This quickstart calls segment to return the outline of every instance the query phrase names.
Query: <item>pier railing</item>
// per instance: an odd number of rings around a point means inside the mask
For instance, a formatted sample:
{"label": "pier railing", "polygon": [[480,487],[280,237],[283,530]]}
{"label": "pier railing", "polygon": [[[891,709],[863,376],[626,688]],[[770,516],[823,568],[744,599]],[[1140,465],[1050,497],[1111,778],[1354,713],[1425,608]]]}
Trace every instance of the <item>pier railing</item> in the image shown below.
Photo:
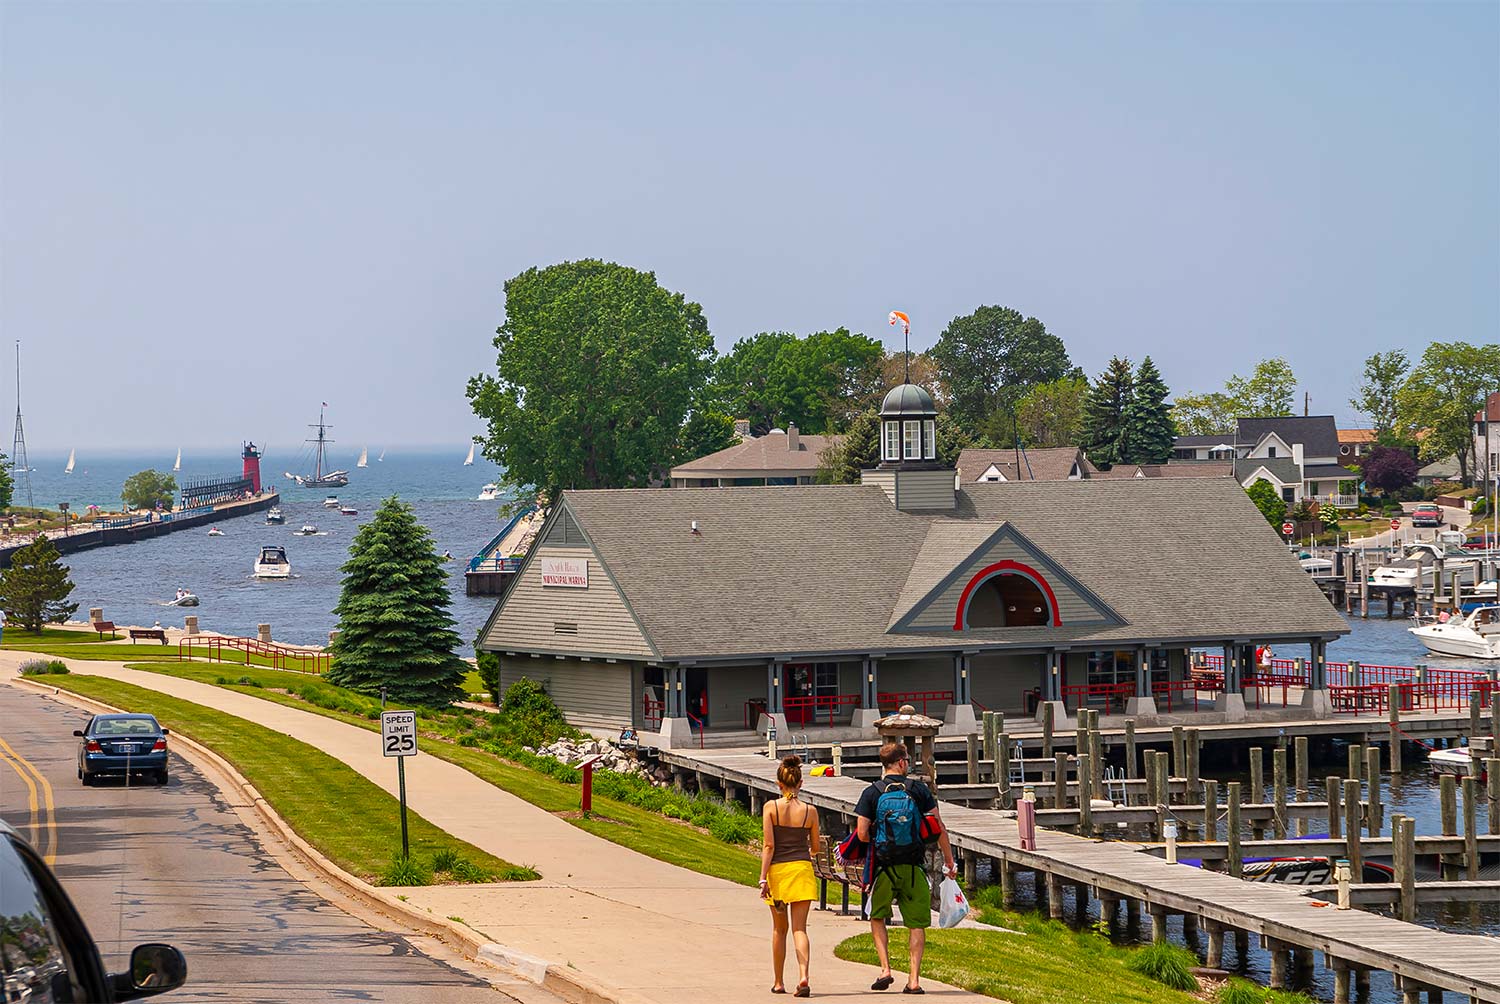
{"label": "pier railing", "polygon": [[215,662],[231,662],[310,674],[323,674],[331,666],[331,657],[328,653],[294,648],[243,637],[213,636],[188,636],[179,641],[179,661],[200,658]]}
{"label": "pier railing", "polygon": [[826,715],[827,724],[831,727],[836,724],[836,718],[852,719],[854,711],[859,706],[860,694],[835,694],[829,695],[798,697],[787,697],[783,699],[783,708],[788,724],[815,724]]}
{"label": "pier railing", "polygon": [[898,711],[901,706],[908,704],[918,707],[922,715],[927,715],[929,702],[936,703],[949,704],[953,702],[954,694],[953,690],[930,690],[926,691],[882,692],[877,693],[877,704],[882,711],[887,708]]}

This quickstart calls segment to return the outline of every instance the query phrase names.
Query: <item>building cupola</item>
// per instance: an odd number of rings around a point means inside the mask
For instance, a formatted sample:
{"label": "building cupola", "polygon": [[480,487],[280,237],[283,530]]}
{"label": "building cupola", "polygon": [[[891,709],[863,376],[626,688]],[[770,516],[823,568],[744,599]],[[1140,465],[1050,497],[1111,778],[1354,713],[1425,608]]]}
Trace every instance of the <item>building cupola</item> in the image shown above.
{"label": "building cupola", "polygon": [[894,388],[886,394],[880,409],[881,430],[880,467],[884,469],[921,467],[930,468],[937,464],[936,437],[935,431],[937,410],[931,395],[920,386],[907,383]]}

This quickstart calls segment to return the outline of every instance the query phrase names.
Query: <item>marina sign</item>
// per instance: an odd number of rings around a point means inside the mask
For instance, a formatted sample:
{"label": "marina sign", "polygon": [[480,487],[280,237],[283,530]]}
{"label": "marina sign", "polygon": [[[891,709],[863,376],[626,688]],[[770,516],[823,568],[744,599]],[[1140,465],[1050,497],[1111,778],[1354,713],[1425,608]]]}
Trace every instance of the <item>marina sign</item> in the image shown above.
{"label": "marina sign", "polygon": [[586,559],[576,558],[551,558],[545,557],[541,559],[542,585],[573,588],[588,588],[588,564]]}

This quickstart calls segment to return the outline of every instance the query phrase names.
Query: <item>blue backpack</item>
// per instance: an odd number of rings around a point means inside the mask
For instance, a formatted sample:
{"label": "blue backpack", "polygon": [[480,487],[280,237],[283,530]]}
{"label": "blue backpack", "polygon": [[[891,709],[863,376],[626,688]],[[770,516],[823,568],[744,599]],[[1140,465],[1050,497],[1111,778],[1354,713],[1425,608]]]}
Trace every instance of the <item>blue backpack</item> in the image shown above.
{"label": "blue backpack", "polygon": [[876,861],[881,865],[902,864],[920,864],[924,860],[925,850],[921,835],[921,813],[915,800],[901,782],[891,782],[882,791],[877,800],[875,813],[874,840]]}

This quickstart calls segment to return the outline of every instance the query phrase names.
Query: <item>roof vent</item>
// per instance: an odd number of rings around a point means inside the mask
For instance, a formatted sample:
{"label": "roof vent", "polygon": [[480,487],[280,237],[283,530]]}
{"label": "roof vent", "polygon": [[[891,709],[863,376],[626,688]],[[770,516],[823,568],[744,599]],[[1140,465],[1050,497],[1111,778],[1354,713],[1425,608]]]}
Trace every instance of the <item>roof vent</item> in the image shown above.
{"label": "roof vent", "polygon": [[701,532],[699,526],[698,520],[691,521],[690,531],[692,535],[701,536]]}
{"label": "roof vent", "polygon": [[579,627],[577,622],[569,622],[555,621],[553,630],[555,635],[569,635],[576,636],[579,632]]}

